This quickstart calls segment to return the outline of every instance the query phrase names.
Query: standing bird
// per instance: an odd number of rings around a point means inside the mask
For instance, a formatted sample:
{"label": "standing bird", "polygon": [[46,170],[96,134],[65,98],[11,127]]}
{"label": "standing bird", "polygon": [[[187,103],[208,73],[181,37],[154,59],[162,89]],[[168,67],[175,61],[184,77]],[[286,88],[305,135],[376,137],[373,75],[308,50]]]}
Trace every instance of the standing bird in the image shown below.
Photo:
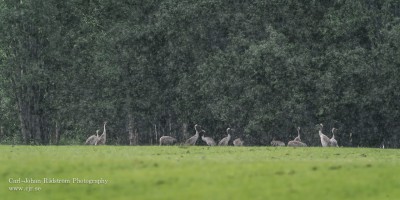
{"label": "standing bird", "polygon": [[229,128],[227,128],[227,137],[224,137],[223,140],[222,138],[218,144],[220,146],[227,146],[231,138],[231,137],[230,133],[229,133],[231,129]]}
{"label": "standing bird", "polygon": [[243,142],[240,138],[236,138],[238,139],[233,140],[233,145],[236,146],[243,146],[244,140]]}
{"label": "standing bird", "polygon": [[294,140],[294,141],[298,141],[301,142],[300,135],[300,127],[297,128],[298,135]]}
{"label": "standing bird", "polygon": [[322,146],[323,147],[329,147],[330,145],[330,140],[327,136],[322,133],[323,126],[322,122],[320,125],[319,134]]}
{"label": "standing bird", "polygon": [[203,130],[201,131],[202,135],[202,140],[207,143],[208,146],[215,146],[216,144],[216,142],[210,137],[205,137],[205,131]]}
{"label": "standing bird", "polygon": [[99,139],[99,134],[98,136],[99,130],[96,130],[96,135],[93,135],[88,138],[85,143],[87,145],[95,145],[98,139]]}
{"label": "standing bird", "polygon": [[95,145],[105,145],[106,141],[106,126],[107,122],[104,122],[104,129],[102,135],[100,135],[98,140],[97,141]]}
{"label": "standing bird", "polygon": [[200,126],[196,124],[195,126],[196,134],[190,138],[186,140],[185,145],[195,145],[197,140],[198,140],[199,134],[200,130],[201,132],[201,128]]}
{"label": "standing bird", "polygon": [[161,138],[160,136],[159,143],[160,141],[160,146],[165,145],[171,145],[175,144],[177,140],[174,138],[170,136],[162,136]]}
{"label": "standing bird", "polygon": [[338,130],[335,128],[333,128],[332,131],[333,136],[332,137],[330,140],[330,146],[333,147],[338,147],[338,145],[336,139],[334,137],[334,131]]}
{"label": "standing bird", "polygon": [[274,137],[272,141],[271,140],[271,145],[274,146],[286,146],[284,142],[277,140],[276,141]]}

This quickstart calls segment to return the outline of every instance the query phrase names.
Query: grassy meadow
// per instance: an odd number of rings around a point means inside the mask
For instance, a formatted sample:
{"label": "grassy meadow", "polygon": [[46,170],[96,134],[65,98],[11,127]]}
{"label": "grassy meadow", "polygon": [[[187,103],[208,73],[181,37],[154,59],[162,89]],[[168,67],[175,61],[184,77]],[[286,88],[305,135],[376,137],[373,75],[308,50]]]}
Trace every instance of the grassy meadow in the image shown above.
{"label": "grassy meadow", "polygon": [[[0,198],[4,200],[13,199],[175,199],[340,199],[397,199],[400,195],[400,151],[393,149],[337,148],[310,147],[306,148],[272,147],[212,147],[198,146],[192,147],[170,146],[12,146],[0,146]],[[60,180],[59,184],[48,180]]]}

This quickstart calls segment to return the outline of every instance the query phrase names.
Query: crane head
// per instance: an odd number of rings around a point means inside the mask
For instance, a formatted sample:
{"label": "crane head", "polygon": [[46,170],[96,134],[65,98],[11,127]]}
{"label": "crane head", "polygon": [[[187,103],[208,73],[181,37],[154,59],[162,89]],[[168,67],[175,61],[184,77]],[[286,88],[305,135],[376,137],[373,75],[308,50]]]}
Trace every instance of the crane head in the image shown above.
{"label": "crane head", "polygon": [[195,124],[195,130],[200,132],[201,130],[200,131],[201,127],[201,126],[197,124]]}
{"label": "crane head", "polygon": [[320,123],[318,128],[321,132],[323,128],[323,125],[324,124]]}

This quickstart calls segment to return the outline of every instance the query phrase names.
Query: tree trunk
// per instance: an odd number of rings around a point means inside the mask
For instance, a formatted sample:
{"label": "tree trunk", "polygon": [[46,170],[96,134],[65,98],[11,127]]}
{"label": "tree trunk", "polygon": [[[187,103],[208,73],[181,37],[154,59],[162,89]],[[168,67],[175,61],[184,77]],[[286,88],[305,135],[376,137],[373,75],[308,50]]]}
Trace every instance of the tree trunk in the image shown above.
{"label": "tree trunk", "polygon": [[[154,124],[154,128],[155,140],[157,142],[155,142],[157,145],[158,137],[158,133],[156,124]],[[153,143],[152,144],[153,146]]]}
{"label": "tree trunk", "polygon": [[54,141],[55,145],[59,145],[60,137],[60,129],[58,125],[58,122],[56,122],[55,133],[55,143]]}
{"label": "tree trunk", "polygon": [[188,128],[188,124],[187,123],[183,123],[182,126],[182,134],[183,140],[181,141],[184,141],[189,138]]}
{"label": "tree trunk", "polygon": [[4,130],[4,126],[0,126],[0,142],[1,142],[5,135]]}
{"label": "tree trunk", "polygon": [[32,86],[24,86],[19,89],[19,94],[17,94],[17,99],[19,112],[19,116],[21,132],[24,144],[48,144],[48,130],[43,128],[46,121],[44,114],[40,109],[40,103],[41,95],[39,90]]}
{"label": "tree trunk", "polygon": [[31,139],[31,134],[29,131],[29,125],[26,123],[29,121],[28,118],[28,114],[29,112],[27,106],[25,106],[21,99],[18,99],[19,115],[20,125],[23,142],[25,144],[29,144]]}
{"label": "tree trunk", "polygon": [[128,117],[128,127],[129,141],[129,145],[138,145],[138,134],[136,129],[135,128],[134,123],[134,119],[132,115],[132,114],[129,113],[127,119]]}

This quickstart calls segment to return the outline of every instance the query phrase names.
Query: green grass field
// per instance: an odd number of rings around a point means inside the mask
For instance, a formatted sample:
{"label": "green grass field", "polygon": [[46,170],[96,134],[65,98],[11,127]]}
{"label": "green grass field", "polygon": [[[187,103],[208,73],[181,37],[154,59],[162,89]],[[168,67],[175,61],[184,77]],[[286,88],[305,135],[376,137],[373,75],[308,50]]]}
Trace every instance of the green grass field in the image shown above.
{"label": "green grass field", "polygon": [[[400,199],[400,151],[391,149],[337,148],[241,147],[224,147],[134,146],[0,146],[0,199],[157,199],[304,199]],[[106,184],[77,183],[78,179],[109,181]],[[44,183],[45,179],[49,181],[55,178],[69,183]],[[24,182],[27,178],[31,183]]]}

